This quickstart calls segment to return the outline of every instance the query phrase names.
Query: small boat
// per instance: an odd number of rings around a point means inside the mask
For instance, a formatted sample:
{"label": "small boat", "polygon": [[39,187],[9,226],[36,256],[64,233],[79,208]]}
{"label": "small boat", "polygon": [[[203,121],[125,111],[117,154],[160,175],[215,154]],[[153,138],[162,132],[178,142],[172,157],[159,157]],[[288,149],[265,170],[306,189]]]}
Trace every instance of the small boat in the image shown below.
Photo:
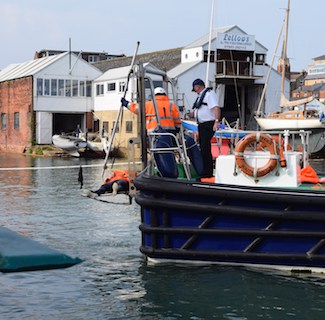
{"label": "small boat", "polygon": [[59,135],[57,134],[52,136],[52,141],[54,145],[60,148],[70,155],[74,157],[100,158],[104,158],[107,149],[106,146],[106,138],[100,138],[97,133],[89,133],[87,134],[80,132],[77,137],[75,134],[69,134],[63,133]]}
{"label": "small boat", "polygon": [[311,142],[311,152],[314,153],[319,152],[325,145],[325,140],[323,139],[325,127],[324,109],[306,107],[310,102],[314,100],[312,96],[297,100],[289,101],[284,94],[284,85],[286,69],[287,52],[288,25],[290,6],[290,0],[288,0],[286,12],[286,24],[281,61],[282,65],[282,78],[281,89],[280,108],[278,112],[273,112],[267,115],[262,115],[260,110],[264,96],[263,93],[255,118],[261,130],[310,130],[315,136]]}
{"label": "small boat", "polygon": [[70,155],[76,157],[80,157],[80,155],[79,150],[87,147],[87,142],[85,139],[77,137],[72,135],[66,134],[62,134],[58,135],[58,134],[53,135],[52,137],[52,141],[55,146],[62,149]]}
{"label": "small boat", "polygon": [[[147,260],[154,262],[208,263],[259,268],[270,268],[300,272],[325,272],[325,189],[321,184],[324,180],[310,167],[308,143],[310,132],[302,130],[290,131],[250,131],[238,139],[234,139],[235,146],[226,154],[220,154],[216,160],[214,177],[208,179],[199,177],[202,164],[199,147],[188,133],[183,135],[182,130],[179,136],[161,131],[148,134],[149,144],[145,135],[142,136],[141,145],[150,147],[143,149],[142,157],[143,165],[142,171],[137,174],[134,181],[136,190],[135,199],[141,209],[141,221],[140,228],[142,239],[140,250]],[[137,74],[139,86],[150,76],[144,72]],[[145,99],[139,101],[141,114],[145,113]],[[144,91],[145,87],[139,87],[139,92]],[[233,137],[239,133],[233,132]]]}

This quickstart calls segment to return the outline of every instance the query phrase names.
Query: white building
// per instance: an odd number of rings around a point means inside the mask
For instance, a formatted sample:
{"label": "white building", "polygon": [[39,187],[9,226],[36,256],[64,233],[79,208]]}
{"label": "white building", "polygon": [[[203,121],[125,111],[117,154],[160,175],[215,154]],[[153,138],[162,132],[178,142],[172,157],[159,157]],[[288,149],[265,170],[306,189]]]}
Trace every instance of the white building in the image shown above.
{"label": "white building", "polygon": [[[31,79],[31,86],[25,90],[26,99],[31,97],[29,112],[34,112],[35,116],[35,139],[37,144],[51,144],[52,134],[73,131],[79,126],[84,131],[87,127],[86,122],[88,117],[92,120],[93,103],[92,90],[92,81],[100,76],[102,72],[84,60],[72,53],[66,52],[65,53],[37,59],[18,64],[10,65],[0,73],[0,82],[13,82],[18,79],[27,78]],[[17,91],[16,95],[23,93]],[[12,109],[9,104],[8,110]]]}
{"label": "white building", "polygon": [[[193,79],[200,78],[205,81],[207,86],[215,88],[220,84],[224,85],[224,107],[221,115],[230,122],[239,118],[242,128],[246,128],[255,129],[257,125],[254,118],[254,114],[257,109],[262,91],[270,68],[266,63],[267,49],[255,40],[255,36],[247,34],[237,26],[231,26],[214,30],[211,36],[210,51],[210,62],[208,62],[209,34],[204,36],[182,49],[181,64],[177,66],[168,72],[168,76],[176,80],[178,92],[184,93],[186,108],[192,108],[191,104],[196,100],[196,93],[191,92]],[[281,76],[276,70],[272,68],[270,73],[270,77],[265,96],[263,112],[268,113],[274,111],[278,111],[280,99]],[[285,93],[288,98],[290,94],[290,82],[287,78],[285,82]]]}
{"label": "white building", "polygon": [[[256,129],[257,125],[254,116],[258,106],[267,75],[270,69],[270,78],[267,87],[262,111],[266,113],[279,110],[281,80],[281,76],[277,71],[266,64],[267,49],[255,39],[255,35],[249,35],[237,26],[232,26],[216,29],[212,32],[210,47],[210,59],[208,63],[209,34],[205,35],[182,49],[180,63],[175,67],[167,71],[167,75],[175,80],[178,94],[182,97],[183,104],[186,110],[190,110],[196,98],[195,93],[191,92],[193,79],[200,78],[205,81],[208,79],[206,85],[215,88],[219,85],[223,85],[224,99],[224,107],[221,115],[231,122],[240,119],[241,127],[248,129]],[[94,93],[95,98],[94,111],[115,110],[120,106],[120,99],[124,90],[127,74],[130,66],[108,70],[101,78],[95,80],[96,91]],[[290,88],[290,80],[285,80],[285,95],[289,98]],[[105,127],[111,129],[112,125],[106,122]],[[126,97],[131,99],[130,90]],[[151,62],[149,56],[147,62]],[[142,61],[146,58],[141,56]]]}

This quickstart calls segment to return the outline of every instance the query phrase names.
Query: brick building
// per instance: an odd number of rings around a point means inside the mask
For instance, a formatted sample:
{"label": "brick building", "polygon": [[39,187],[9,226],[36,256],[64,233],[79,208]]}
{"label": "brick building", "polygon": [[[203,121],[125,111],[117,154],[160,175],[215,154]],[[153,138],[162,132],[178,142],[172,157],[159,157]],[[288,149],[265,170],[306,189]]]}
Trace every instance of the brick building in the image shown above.
{"label": "brick building", "polygon": [[15,152],[21,152],[27,147],[34,143],[39,144],[52,144],[52,134],[72,131],[79,126],[83,131],[87,130],[92,131],[92,113],[93,109],[92,88],[92,81],[103,73],[84,60],[72,53],[65,52],[61,54],[37,59],[19,64],[10,65],[0,72],[0,110],[1,120],[0,151]]}
{"label": "brick building", "polygon": [[34,132],[33,94],[32,96],[33,88],[33,80],[31,76],[19,79],[14,79],[10,81],[0,82],[0,100],[1,122],[0,151],[5,150],[11,152],[23,152],[26,146],[30,146],[35,137]]}

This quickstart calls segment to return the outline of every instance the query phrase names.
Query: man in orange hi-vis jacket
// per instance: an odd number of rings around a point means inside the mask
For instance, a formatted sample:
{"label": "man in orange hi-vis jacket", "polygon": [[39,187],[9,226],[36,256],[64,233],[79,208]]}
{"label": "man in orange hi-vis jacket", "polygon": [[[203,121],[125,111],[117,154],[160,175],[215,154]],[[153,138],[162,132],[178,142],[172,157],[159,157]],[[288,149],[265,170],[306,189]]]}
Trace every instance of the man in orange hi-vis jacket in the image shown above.
{"label": "man in orange hi-vis jacket", "polygon": [[95,191],[90,191],[93,193],[98,195],[99,196],[102,194],[108,193],[112,193],[114,195],[121,192],[127,193],[129,190],[129,184],[130,180],[129,175],[129,171],[127,170],[114,170],[110,175],[105,181],[105,183],[101,185],[99,189]]}
{"label": "man in orange hi-vis jacket", "polygon": [[[181,124],[180,114],[178,109],[169,99],[167,95],[165,90],[161,87],[157,87],[154,91],[155,97],[157,103],[157,107],[160,120],[160,127],[165,130],[174,134],[178,132],[180,128]],[[153,101],[147,101],[146,104],[146,128],[148,132],[152,132],[159,127],[157,118]],[[134,113],[138,113],[138,105],[134,102],[131,103],[124,98],[122,98],[121,101],[122,105],[127,108]]]}

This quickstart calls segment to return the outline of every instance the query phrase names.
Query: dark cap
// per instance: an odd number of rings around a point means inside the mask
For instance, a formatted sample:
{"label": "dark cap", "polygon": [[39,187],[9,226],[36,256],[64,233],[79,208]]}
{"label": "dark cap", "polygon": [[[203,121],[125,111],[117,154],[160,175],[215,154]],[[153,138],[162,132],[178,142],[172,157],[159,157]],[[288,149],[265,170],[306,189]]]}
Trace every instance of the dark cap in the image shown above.
{"label": "dark cap", "polygon": [[205,84],[203,80],[199,79],[196,79],[193,81],[192,88],[193,86],[192,91],[194,91],[194,86],[196,85],[205,86]]}

